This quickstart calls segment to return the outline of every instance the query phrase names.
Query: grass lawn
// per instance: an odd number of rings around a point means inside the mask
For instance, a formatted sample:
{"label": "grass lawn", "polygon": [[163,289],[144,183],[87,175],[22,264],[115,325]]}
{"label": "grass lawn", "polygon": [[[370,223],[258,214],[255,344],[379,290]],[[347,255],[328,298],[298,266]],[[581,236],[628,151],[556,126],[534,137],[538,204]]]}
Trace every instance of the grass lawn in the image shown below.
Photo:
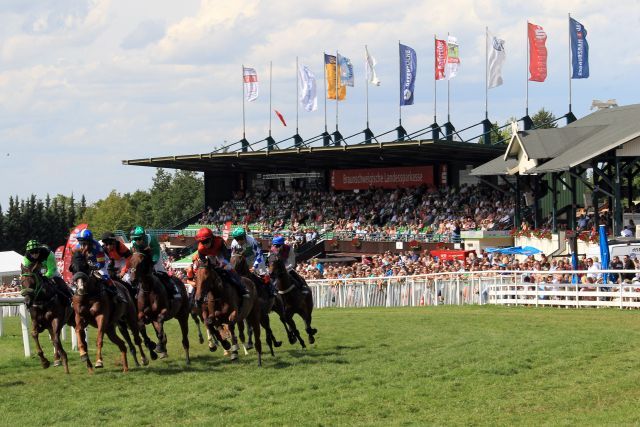
{"label": "grass lawn", "polygon": [[[306,350],[284,343],[274,358],[265,354],[262,368],[257,367],[255,353],[242,357],[240,363],[232,366],[219,352],[209,353],[205,345],[199,345],[191,322],[192,366],[186,369],[176,321],[169,322],[169,358],[122,374],[115,363],[120,356],[111,342],[105,346],[105,368],[90,376],[67,340],[64,347],[69,351],[71,375],[65,375],[61,367],[42,370],[36,357],[24,358],[18,319],[5,319],[5,336],[0,338],[0,425],[101,424],[133,425],[222,424],[272,425],[417,424],[461,425],[566,424],[640,424],[640,312],[599,309],[508,308],[488,306],[438,307],[383,309],[328,309],[315,311],[314,325],[318,328],[317,343]],[[286,338],[280,324],[272,317],[278,339]],[[47,342],[44,349],[50,354],[51,345]],[[90,351],[95,362],[93,342]],[[95,329],[89,336],[95,340]]]}

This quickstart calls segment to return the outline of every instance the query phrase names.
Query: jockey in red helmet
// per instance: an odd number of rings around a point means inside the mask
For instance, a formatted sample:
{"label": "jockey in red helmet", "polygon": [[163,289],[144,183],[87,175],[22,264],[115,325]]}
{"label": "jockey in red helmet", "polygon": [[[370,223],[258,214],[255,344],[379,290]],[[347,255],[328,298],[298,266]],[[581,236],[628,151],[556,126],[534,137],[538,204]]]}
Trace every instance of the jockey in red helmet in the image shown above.
{"label": "jockey in red helmet", "polygon": [[230,257],[229,251],[222,237],[214,235],[210,228],[204,227],[199,229],[195,237],[198,242],[197,253],[193,258],[194,262],[205,262],[208,257],[214,260],[216,271],[222,275],[224,279],[226,277],[231,284],[236,287],[241,296],[245,298],[249,298],[249,292],[242,283],[239,275],[232,267],[229,261]]}

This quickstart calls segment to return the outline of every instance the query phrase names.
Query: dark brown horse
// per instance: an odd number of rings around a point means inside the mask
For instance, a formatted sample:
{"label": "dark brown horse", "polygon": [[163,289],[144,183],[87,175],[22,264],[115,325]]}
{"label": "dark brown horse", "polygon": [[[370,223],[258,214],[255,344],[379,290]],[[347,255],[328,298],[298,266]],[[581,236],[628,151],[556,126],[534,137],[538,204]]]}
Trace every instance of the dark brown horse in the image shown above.
{"label": "dark brown horse", "polygon": [[[88,354],[85,329],[89,324],[97,329],[96,348],[96,359],[95,368],[100,368],[104,366],[102,355],[104,333],[120,349],[123,372],[128,372],[127,348],[124,341],[116,334],[116,327],[123,322],[133,333],[135,343],[139,350],[143,364],[148,364],[142,345],[136,318],[136,312],[134,303],[130,296],[128,291],[121,283],[113,282],[122,300],[115,300],[106,292],[104,287],[108,286],[101,277],[99,273],[90,268],[84,255],[80,252],[76,252],[73,257],[71,271],[75,273],[73,279],[76,288],[76,292],[73,298],[73,307],[75,314],[75,325],[81,359],[85,362],[89,371],[93,373],[93,367]],[[139,366],[136,353],[132,346],[132,354],[135,364]]]}
{"label": "dark brown horse", "polygon": [[[190,364],[188,329],[188,322],[190,311],[190,303],[184,285],[177,279],[171,276],[171,280],[178,290],[179,297],[170,298],[164,285],[153,272],[153,263],[151,257],[147,254],[136,252],[131,257],[129,270],[132,282],[138,284],[139,288],[137,303],[139,328],[144,329],[146,324],[152,323],[158,339],[156,350],[161,358],[167,357],[167,339],[164,329],[164,322],[173,318],[177,319],[180,325],[182,336],[182,343],[185,354],[186,365]],[[147,345],[151,342],[146,338]]]}
{"label": "dark brown horse", "polygon": [[53,284],[38,273],[40,267],[37,262],[32,269],[21,267],[21,293],[25,300],[25,305],[29,309],[32,326],[31,335],[35,342],[40,363],[45,370],[50,364],[43,351],[39,341],[39,334],[45,330],[48,331],[54,347],[54,367],[61,362],[67,375],[69,372],[67,355],[61,344],[61,331],[66,323],[73,328],[73,310],[67,298],[59,294],[55,289]]}
{"label": "dark brown horse", "polygon": [[315,335],[318,330],[311,327],[313,304],[313,297],[311,293],[302,293],[293,282],[287,270],[284,262],[277,253],[271,252],[268,257],[269,274],[274,283],[278,292],[278,297],[282,304],[283,310],[283,316],[288,327],[287,331],[289,340],[292,345],[297,340],[303,348],[306,347],[305,343],[300,334],[293,319],[293,314],[298,314],[304,321],[309,340],[312,345],[315,341]]}
{"label": "dark brown horse", "polygon": [[[270,298],[268,287],[263,283],[262,279],[250,271],[246,258],[242,253],[234,252],[231,257],[230,263],[235,270],[242,276],[252,281],[255,285],[261,310],[261,316],[260,323],[265,330],[266,336],[266,341],[269,347],[271,355],[274,355],[273,347],[281,347],[282,341],[277,341],[270,326],[269,312],[273,310],[276,311],[276,307],[281,308],[281,305],[274,305],[274,298]],[[281,310],[277,312],[286,329],[287,327]],[[252,327],[249,325],[249,347],[252,343],[251,338]]]}
{"label": "dark brown horse", "polygon": [[[195,298],[196,302],[202,309],[202,314],[206,325],[210,332],[220,340],[225,350],[231,350],[231,361],[237,361],[238,355],[238,341],[234,331],[237,323],[241,340],[244,345],[244,319],[253,329],[256,352],[258,356],[258,366],[262,364],[262,350],[260,336],[260,326],[261,312],[255,287],[251,280],[241,277],[242,282],[249,292],[250,297],[244,299],[241,306],[241,297],[233,287],[223,281],[212,265],[208,258],[207,261],[200,264],[196,271],[196,293]],[[230,347],[227,341],[222,339],[219,330],[226,324],[231,335],[232,344]]]}

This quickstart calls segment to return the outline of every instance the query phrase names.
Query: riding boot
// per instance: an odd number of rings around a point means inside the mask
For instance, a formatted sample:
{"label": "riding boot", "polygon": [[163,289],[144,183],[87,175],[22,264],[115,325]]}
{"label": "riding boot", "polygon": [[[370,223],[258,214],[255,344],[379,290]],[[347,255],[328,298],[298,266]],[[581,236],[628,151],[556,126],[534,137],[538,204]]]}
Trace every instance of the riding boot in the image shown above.
{"label": "riding boot", "polygon": [[241,278],[237,272],[233,271],[225,270],[229,279],[230,283],[234,286],[239,294],[243,298],[251,298],[248,290],[244,285],[241,280]]}
{"label": "riding boot", "polygon": [[170,300],[181,298],[179,291],[175,285],[175,284],[169,275],[165,272],[156,272],[156,274],[165,288],[167,295],[168,299]]}
{"label": "riding boot", "polygon": [[304,280],[298,274],[295,270],[290,270],[289,273],[290,278],[291,278],[293,283],[301,293],[306,294],[308,294],[310,290],[309,289],[305,284]]}
{"label": "riding boot", "polygon": [[53,277],[53,281],[55,286],[56,291],[64,298],[70,302],[72,300],[73,294],[71,290],[64,280],[60,277],[55,276],[57,277]]}
{"label": "riding boot", "polygon": [[111,280],[109,279],[110,280],[105,280],[103,288],[104,290],[115,303],[121,302],[125,302],[119,294],[115,286]]}

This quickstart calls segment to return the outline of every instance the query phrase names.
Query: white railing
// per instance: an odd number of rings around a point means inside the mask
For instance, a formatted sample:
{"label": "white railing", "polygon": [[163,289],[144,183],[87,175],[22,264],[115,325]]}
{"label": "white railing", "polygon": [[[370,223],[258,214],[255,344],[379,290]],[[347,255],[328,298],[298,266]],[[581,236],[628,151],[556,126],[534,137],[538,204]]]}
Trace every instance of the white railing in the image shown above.
{"label": "white railing", "polygon": [[636,274],[640,272],[631,270],[605,270],[595,272],[575,271],[520,271],[440,273],[416,276],[401,276],[366,278],[356,278],[308,281],[314,297],[315,308],[340,307],[385,307],[481,304],[542,306],[573,307],[601,307],[640,308],[640,283],[577,283],[568,283],[574,275],[579,282],[586,275],[596,278],[602,273],[617,274]]}

